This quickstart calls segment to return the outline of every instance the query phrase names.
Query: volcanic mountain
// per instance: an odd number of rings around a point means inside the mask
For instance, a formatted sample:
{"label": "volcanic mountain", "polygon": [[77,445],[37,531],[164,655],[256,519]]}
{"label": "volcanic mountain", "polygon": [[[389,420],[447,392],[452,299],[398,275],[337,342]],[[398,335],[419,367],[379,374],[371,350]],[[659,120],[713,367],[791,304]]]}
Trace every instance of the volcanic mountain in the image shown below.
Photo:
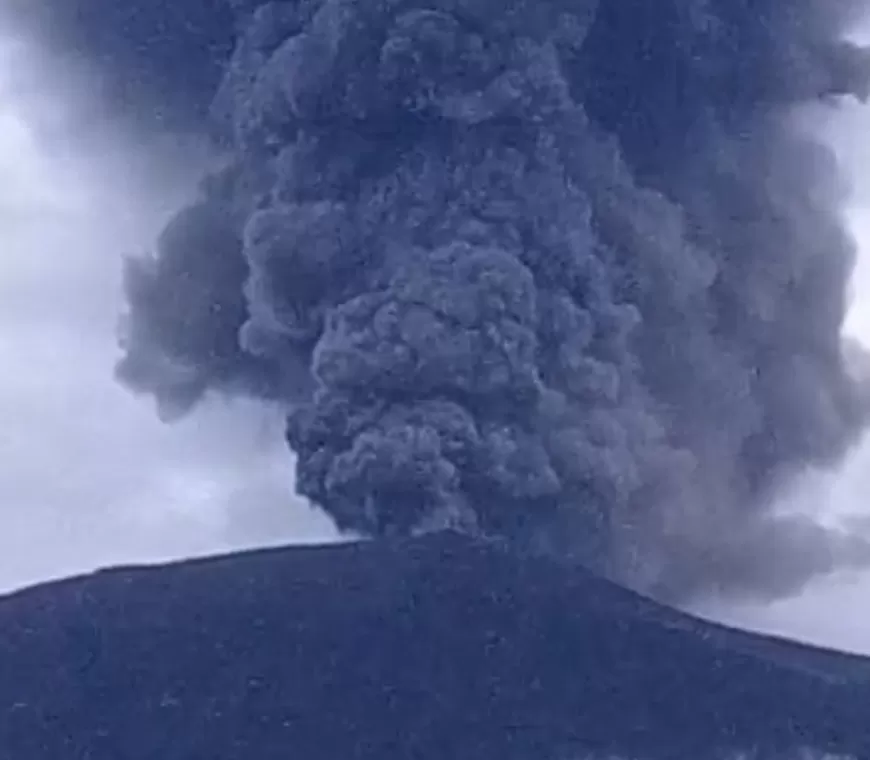
{"label": "volcanic mountain", "polygon": [[728,629],[674,611],[583,571],[448,532],[413,539],[263,550],[157,566],[116,568],[20,591],[0,601],[0,756],[13,760],[267,760],[297,757],[308,760],[606,757],[644,758],[797,757],[802,752],[870,758],[870,660]]}

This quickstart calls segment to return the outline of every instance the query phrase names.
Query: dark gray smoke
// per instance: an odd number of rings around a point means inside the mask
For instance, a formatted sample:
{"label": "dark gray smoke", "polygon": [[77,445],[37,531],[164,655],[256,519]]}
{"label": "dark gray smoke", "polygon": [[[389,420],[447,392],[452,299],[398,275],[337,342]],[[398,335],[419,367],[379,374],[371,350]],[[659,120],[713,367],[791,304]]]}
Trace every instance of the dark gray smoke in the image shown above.
{"label": "dark gray smoke", "polygon": [[870,93],[870,52],[841,40],[862,3],[832,0],[306,0],[268,2],[236,2],[238,38],[210,107],[210,128],[229,150],[229,163],[204,182],[200,199],[171,223],[152,258],[130,262],[127,281],[130,312],[119,375],[132,388],[154,394],[165,413],[184,413],[209,389],[250,393],[287,402],[289,444],[298,456],[297,487],[346,529],[377,536],[454,525],[561,552],[661,596],[673,598],[711,589],[776,595],[793,591],[813,575],[869,559],[865,542],[772,510],[776,487],[807,465],[834,463],[864,423],[865,403],[846,369],[840,331],[854,247],[838,215],[845,190],[832,153],[794,126],[796,107]]}

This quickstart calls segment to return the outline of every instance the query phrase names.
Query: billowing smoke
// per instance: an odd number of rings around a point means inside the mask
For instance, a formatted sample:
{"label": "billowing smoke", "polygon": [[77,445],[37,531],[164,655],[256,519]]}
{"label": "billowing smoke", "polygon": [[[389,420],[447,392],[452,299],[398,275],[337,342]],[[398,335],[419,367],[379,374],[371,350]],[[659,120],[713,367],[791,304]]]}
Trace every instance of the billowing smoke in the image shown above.
{"label": "billowing smoke", "polygon": [[862,3],[841,0],[366,0],[235,1],[235,47],[209,107],[209,128],[227,149],[227,161],[203,182],[199,200],[170,223],[152,256],[130,261],[127,282],[129,304],[119,376],[131,388],[154,395],[165,415],[181,415],[210,389],[283,401],[298,490],[328,512],[341,529],[377,536],[455,526],[558,552],[668,599],[706,590],[774,595],[790,592],[818,573],[869,560],[866,542],[773,509],[777,487],[807,465],[832,464],[852,443],[866,416],[865,401],[847,370],[840,334],[854,249],[838,213],[846,191],[831,153],[799,129],[793,115],[802,105],[870,93],[870,52],[840,40]]}

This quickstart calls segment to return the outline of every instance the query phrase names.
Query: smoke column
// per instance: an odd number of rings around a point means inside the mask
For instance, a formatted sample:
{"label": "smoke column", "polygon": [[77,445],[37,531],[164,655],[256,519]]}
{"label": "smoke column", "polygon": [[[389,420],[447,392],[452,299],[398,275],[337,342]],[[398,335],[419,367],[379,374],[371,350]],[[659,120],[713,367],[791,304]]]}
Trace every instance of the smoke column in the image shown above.
{"label": "smoke column", "polygon": [[[230,1],[234,20],[191,3],[182,40],[211,40],[187,78],[167,77],[164,98],[222,144],[227,160],[202,183],[198,201],[176,214],[151,256],[129,260],[121,380],[134,391],[154,395],[164,417],[181,416],[211,390],[266,399],[286,409],[288,443],[297,456],[296,489],[328,512],[340,529],[377,537],[454,526],[565,555],[665,599],[682,599],[704,591],[772,596],[790,593],[817,575],[870,559],[867,542],[774,509],[776,490],[803,467],[836,463],[855,439],[867,416],[864,393],[850,374],[840,335],[854,250],[839,213],[847,193],[832,152],[797,127],[795,109],[869,94],[870,52],[843,39],[862,4],[845,0],[516,0],[296,0],[289,2]],[[132,79],[140,104],[162,90],[160,77]],[[116,53],[117,83],[135,66],[132,43]],[[229,58],[222,77],[211,64],[226,52]]]}

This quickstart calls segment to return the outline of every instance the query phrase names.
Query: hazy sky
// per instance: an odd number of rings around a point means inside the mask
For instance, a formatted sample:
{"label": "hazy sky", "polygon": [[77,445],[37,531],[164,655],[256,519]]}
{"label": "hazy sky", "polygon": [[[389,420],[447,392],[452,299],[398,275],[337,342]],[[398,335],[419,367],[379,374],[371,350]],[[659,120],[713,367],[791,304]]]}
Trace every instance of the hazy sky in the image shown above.
{"label": "hazy sky", "polygon": [[[149,561],[276,542],[326,540],[335,537],[328,521],[292,494],[292,462],[281,440],[280,415],[255,405],[214,401],[179,425],[159,424],[148,402],[133,398],[114,383],[115,327],[122,305],[119,290],[120,256],[148,248],[163,222],[190,188],[199,158],[190,145],[144,146],[106,125],[82,95],[88,89],[39,75],[34,51],[16,48],[7,38],[0,53],[0,230],[0,591],[109,564]],[[760,627],[840,647],[870,652],[870,617],[865,600],[870,590],[870,576],[832,579],[810,589],[800,598],[772,606],[708,607],[703,612],[740,624]],[[827,129],[846,165],[852,168],[856,192],[848,215],[869,252],[855,274],[855,308],[848,329],[870,343],[870,142],[870,107],[844,109]],[[840,472],[814,474],[800,489],[797,507],[823,511],[829,516],[870,516],[863,494],[870,495],[870,442],[857,450]],[[30,72],[26,79],[12,80],[10,72]]]}
{"label": "hazy sky", "polygon": [[[255,405],[214,403],[180,425],[159,424],[148,402],[133,398],[112,381],[116,325],[120,310],[119,275],[121,254],[147,249],[164,220],[190,188],[197,156],[189,145],[162,147],[165,161],[155,161],[153,145],[147,152],[133,140],[94,125],[92,104],[65,102],[58,92],[76,92],[66,81],[52,86],[32,74],[36,61],[31,51],[0,45],[0,127],[0,228],[3,232],[0,259],[0,589],[111,563],[150,560],[291,539],[306,540],[329,537],[331,525],[292,495],[292,464],[282,442],[279,416]],[[82,124],[88,141],[69,136],[74,124]],[[15,82],[10,72],[31,71],[30,81]]]}

